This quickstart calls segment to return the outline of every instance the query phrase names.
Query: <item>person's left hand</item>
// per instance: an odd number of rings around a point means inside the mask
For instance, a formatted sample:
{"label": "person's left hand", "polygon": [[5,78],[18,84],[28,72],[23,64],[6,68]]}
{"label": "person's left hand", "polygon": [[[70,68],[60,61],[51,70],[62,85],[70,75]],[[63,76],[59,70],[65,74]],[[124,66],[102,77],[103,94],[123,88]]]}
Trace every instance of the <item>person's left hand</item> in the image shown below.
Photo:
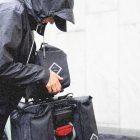
{"label": "person's left hand", "polygon": [[54,21],[53,17],[49,17],[45,18],[42,22],[43,24],[47,23],[46,24],[48,23],[53,24],[54,22]]}
{"label": "person's left hand", "polygon": [[60,81],[61,81],[64,79],[52,71],[50,71],[50,77],[48,82],[46,86],[46,88],[47,88],[49,93],[52,94],[52,93],[56,94],[62,91],[62,87]]}

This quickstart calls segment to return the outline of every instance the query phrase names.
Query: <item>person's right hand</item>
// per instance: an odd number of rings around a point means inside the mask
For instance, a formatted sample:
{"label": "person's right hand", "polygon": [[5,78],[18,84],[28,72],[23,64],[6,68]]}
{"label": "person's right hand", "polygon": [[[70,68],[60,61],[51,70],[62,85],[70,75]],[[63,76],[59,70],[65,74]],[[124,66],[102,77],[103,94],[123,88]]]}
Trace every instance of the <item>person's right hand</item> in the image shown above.
{"label": "person's right hand", "polygon": [[52,71],[50,71],[50,77],[48,82],[46,86],[47,89],[49,93],[52,93],[56,94],[60,92],[61,92],[62,88],[60,81],[64,79],[57,74]]}

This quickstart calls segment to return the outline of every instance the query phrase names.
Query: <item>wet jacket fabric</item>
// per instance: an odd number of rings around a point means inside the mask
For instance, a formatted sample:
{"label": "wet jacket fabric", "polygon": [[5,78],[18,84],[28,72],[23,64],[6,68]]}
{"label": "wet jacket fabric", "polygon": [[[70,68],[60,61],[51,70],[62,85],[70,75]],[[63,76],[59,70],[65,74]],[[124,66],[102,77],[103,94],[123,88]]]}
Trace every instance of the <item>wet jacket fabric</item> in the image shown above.
{"label": "wet jacket fabric", "polygon": [[[65,31],[66,29],[66,21],[74,22],[72,10],[73,4],[68,0],[60,0],[60,3],[55,3],[56,0],[0,0],[0,121],[0,131],[3,131],[3,128],[5,124],[7,117],[17,104],[18,102],[25,92],[26,86],[35,83],[42,84],[46,84],[49,79],[49,71],[47,71],[42,67],[38,65],[34,64],[35,50],[35,45],[32,52],[31,58],[28,64],[26,64],[27,58],[29,54],[33,40],[32,34],[31,30],[35,29],[38,24],[46,17],[53,16],[56,24],[59,29]],[[57,21],[62,21],[61,23]]]}
{"label": "wet jacket fabric", "polygon": [[[31,63],[34,61],[30,61],[30,64],[26,64],[27,58],[29,54],[31,48],[32,40],[33,42],[32,36],[31,29],[35,28],[37,23],[40,23],[43,19],[44,18],[52,15],[54,18],[56,22],[57,26],[62,27],[63,22],[58,25],[56,21],[62,20],[74,22],[74,18],[72,12],[73,4],[72,0],[60,0],[58,3],[58,0],[19,0],[1,0],[0,3],[0,15],[1,19],[0,26],[0,82],[7,85],[20,86],[25,85],[36,82],[42,81],[47,82],[49,77],[48,72],[44,72],[46,71],[40,66]],[[31,60],[33,60],[34,55],[34,51]],[[71,1],[72,3],[68,2]]]}
{"label": "wet jacket fabric", "polygon": [[8,1],[0,2],[0,16],[1,20],[0,25],[0,81],[1,85],[6,84],[6,86],[13,86],[22,87],[28,84],[35,83],[33,82],[38,82],[41,80],[47,82],[49,77],[47,72],[43,69],[43,67],[33,64],[33,59],[34,55],[32,54],[31,60],[29,64],[26,64],[27,58],[29,54],[33,40],[32,38],[32,34],[26,10],[20,2],[16,0],[10,0],[12,1]]}

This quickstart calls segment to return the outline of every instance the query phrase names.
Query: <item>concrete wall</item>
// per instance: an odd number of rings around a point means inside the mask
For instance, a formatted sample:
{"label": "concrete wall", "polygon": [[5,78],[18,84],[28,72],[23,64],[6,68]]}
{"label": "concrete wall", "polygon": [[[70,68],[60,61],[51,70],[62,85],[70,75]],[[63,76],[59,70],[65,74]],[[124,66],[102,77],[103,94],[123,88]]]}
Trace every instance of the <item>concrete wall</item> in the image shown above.
{"label": "concrete wall", "polygon": [[[139,65],[140,57],[140,0],[75,0],[75,11],[76,25],[68,24],[68,33],[63,33],[59,31],[52,25],[48,26],[46,30],[46,39],[49,43],[57,46],[63,49],[67,52],[70,68],[72,82],[71,87],[67,89],[67,91],[74,92],[75,96],[88,95],[92,95],[93,97],[94,106],[98,127],[117,128],[118,130],[125,129],[131,129],[135,131],[140,131],[140,63]],[[38,43],[41,39],[41,37],[37,37]]]}

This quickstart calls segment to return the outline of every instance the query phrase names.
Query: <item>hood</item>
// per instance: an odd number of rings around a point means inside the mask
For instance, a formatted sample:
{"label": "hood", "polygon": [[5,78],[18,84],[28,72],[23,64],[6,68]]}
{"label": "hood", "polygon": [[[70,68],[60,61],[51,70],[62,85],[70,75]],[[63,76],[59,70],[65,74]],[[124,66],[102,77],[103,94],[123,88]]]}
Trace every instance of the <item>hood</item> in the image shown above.
{"label": "hood", "polygon": [[55,21],[56,27],[62,31],[67,31],[66,24],[67,21],[74,23],[74,16],[73,11],[74,1],[72,0],[24,0],[24,2],[27,8],[28,14],[30,15],[29,18],[33,24],[36,24],[32,21],[34,20],[38,23],[42,23],[41,22],[44,18],[52,16],[53,17]]}

